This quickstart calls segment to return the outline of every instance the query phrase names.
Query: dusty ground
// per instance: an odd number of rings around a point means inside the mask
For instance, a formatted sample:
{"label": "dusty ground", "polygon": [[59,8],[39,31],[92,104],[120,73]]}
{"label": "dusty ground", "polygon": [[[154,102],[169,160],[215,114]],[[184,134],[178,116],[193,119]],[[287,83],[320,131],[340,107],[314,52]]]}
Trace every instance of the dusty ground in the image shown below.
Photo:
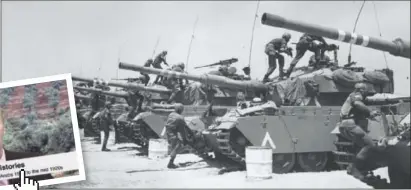
{"label": "dusty ground", "polygon": [[[339,171],[312,173],[272,174],[272,179],[264,180],[247,180],[245,171],[227,173],[222,175],[218,175],[219,165],[215,163],[207,163],[197,156],[189,154],[183,155],[179,155],[176,159],[176,164],[181,164],[185,166],[175,171],[165,169],[168,159],[151,160],[145,156],[140,155],[136,145],[128,144],[113,145],[113,138],[109,142],[111,152],[101,152],[99,144],[94,144],[89,140],[83,138],[82,143],[87,179],[86,181],[63,184],[57,187],[72,188],[177,188],[370,188],[370,187],[356,180],[352,177],[347,175],[344,171]],[[387,172],[385,168],[376,171],[375,173],[387,178]],[[111,138],[115,135],[111,133]]]}

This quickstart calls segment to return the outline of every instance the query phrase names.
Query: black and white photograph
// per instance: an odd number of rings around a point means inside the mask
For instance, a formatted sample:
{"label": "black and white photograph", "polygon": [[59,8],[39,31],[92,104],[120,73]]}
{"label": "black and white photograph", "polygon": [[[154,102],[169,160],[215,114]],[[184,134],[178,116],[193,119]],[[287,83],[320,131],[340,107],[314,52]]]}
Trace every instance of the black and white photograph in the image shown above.
{"label": "black and white photograph", "polygon": [[[410,1],[405,1],[2,1],[2,82],[6,82],[71,72],[72,87],[85,171],[86,180],[54,185],[49,188],[323,188],[408,189],[410,185]],[[55,103],[50,103],[52,115],[60,112]],[[23,101],[22,106],[32,114],[32,108]],[[40,142],[40,136],[32,142]],[[24,122],[30,122],[27,115]]]}
{"label": "black and white photograph", "polygon": [[74,93],[70,84],[71,80],[71,74],[59,75],[6,82],[0,84],[0,155],[1,162],[0,167],[0,185],[11,189],[15,188],[12,185],[20,182],[20,170],[23,169],[28,177],[37,181],[41,186],[85,180],[85,175],[81,148],[79,132],[75,115],[73,120],[72,114],[76,113],[74,106]]}

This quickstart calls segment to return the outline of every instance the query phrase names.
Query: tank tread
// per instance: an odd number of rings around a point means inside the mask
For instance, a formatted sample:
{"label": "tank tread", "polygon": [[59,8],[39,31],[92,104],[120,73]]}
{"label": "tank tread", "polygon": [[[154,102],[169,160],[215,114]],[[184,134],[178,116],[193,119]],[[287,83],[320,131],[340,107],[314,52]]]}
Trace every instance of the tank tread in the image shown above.
{"label": "tank tread", "polygon": [[[337,150],[338,151],[333,151],[334,157],[335,155],[335,162],[342,168],[346,168],[351,164],[355,157],[357,152],[359,151],[357,147],[354,144],[343,137],[339,135],[337,135],[338,140],[335,143]],[[362,181],[363,182],[372,187],[376,189],[385,189],[390,188],[390,184],[388,183],[386,179],[382,179],[379,175],[374,175],[373,172],[369,172],[366,176]]]}
{"label": "tank tread", "polygon": [[232,160],[244,166],[245,166],[245,159],[235,152],[231,146],[229,142],[230,140],[230,134],[229,132],[225,132],[221,130],[219,131],[217,131],[217,136],[216,134],[218,145],[218,147],[222,154],[226,156]]}

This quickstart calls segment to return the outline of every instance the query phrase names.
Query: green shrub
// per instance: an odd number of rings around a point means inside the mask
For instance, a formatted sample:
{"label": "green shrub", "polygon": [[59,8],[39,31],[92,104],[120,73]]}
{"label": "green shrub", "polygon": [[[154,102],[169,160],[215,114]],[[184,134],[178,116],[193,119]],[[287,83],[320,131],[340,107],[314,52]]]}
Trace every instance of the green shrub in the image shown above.
{"label": "green shrub", "polygon": [[21,152],[39,152],[43,154],[53,154],[72,151],[75,149],[74,135],[70,114],[67,110],[64,114],[60,115],[54,119],[34,120],[31,122],[26,118],[14,119],[10,119],[5,122],[6,126],[6,133],[4,139],[4,145],[7,150]]}

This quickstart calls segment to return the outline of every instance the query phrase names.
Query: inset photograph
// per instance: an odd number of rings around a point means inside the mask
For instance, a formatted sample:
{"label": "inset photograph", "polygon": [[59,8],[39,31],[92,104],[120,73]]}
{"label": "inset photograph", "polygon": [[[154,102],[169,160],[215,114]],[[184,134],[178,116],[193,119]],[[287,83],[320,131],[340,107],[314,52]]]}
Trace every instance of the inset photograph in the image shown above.
{"label": "inset photograph", "polygon": [[79,133],[74,100],[73,89],[71,79],[71,74],[64,74],[2,83],[0,83],[0,186],[10,186],[19,183],[19,173],[21,169],[25,169],[27,177],[38,181],[40,186],[50,185],[76,181],[85,180],[85,175]]}

